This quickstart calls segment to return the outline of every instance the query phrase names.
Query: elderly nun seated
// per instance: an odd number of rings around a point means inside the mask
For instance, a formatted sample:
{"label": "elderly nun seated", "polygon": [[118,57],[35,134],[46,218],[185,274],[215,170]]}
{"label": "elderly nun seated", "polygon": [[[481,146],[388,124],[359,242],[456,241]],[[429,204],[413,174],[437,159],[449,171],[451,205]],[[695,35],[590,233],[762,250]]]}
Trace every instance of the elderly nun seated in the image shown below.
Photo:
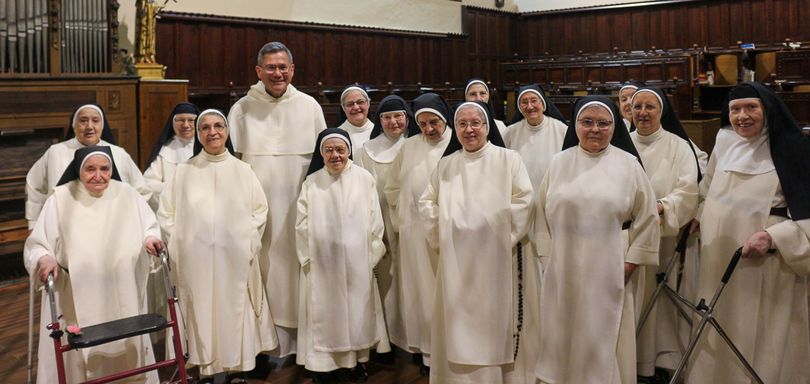
{"label": "elderly nun seated", "polygon": [[315,382],[325,382],[331,379],[326,373],[341,368],[354,368],[355,377],[361,380],[367,377],[364,363],[368,361],[371,348],[387,349],[387,339],[380,297],[373,270],[385,253],[383,238],[384,227],[375,180],[366,170],[354,164],[351,159],[351,141],[347,132],[338,128],[329,128],[320,133],[316,143],[312,162],[308,170],[297,205],[296,235],[298,260],[302,269],[298,335],[299,346],[296,363],[316,373]]}
{"label": "elderly nun seated", "polygon": [[[62,323],[84,327],[146,313],[145,289],[150,263],[147,252],[153,255],[164,248],[153,211],[135,189],[121,181],[113,159],[113,151],[107,146],[89,146],[76,150],[70,163],[43,207],[32,233],[26,241],[24,251],[24,263],[30,274],[36,275],[41,282],[46,282],[49,274],[54,274],[56,286],[57,310],[62,316]],[[67,352],[64,356],[68,382],[82,382],[123,370],[154,363],[154,358],[148,334],[89,348]],[[46,305],[42,306],[37,377],[37,383],[57,383],[55,355],[52,343],[45,328],[49,316],[45,311]],[[132,377],[129,382],[158,383],[157,372]]]}

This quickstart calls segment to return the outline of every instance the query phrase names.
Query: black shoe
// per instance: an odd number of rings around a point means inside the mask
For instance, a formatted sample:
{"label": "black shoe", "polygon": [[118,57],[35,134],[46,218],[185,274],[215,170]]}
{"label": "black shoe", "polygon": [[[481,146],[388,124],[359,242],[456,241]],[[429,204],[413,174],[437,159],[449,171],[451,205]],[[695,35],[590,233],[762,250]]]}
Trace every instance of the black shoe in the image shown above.
{"label": "black shoe", "polygon": [[395,365],[395,353],[396,352],[392,351],[391,352],[383,353],[377,353],[376,356],[376,361],[381,364],[386,365]]}
{"label": "black shoe", "polygon": [[200,378],[194,383],[199,384],[214,384],[214,376],[210,376],[208,377]]}
{"label": "black shoe", "polygon": [[655,370],[655,374],[652,379],[652,383],[657,384],[666,384],[670,382],[671,378],[671,376],[668,370],[664,369],[665,368],[656,367]]}
{"label": "black shoe", "polygon": [[422,354],[417,353],[412,355],[412,360],[413,364],[418,365],[423,365],[423,359]]}
{"label": "black shoe", "polygon": [[429,377],[430,375],[430,367],[423,364],[421,365],[420,366],[420,375],[424,377]]}
{"label": "black shoe", "polygon": [[312,377],[312,383],[317,384],[328,384],[332,382],[330,373],[326,372],[313,372]]}
{"label": "black shoe", "polygon": [[246,373],[244,372],[235,372],[233,373],[229,373],[226,377],[225,383],[228,384],[247,384],[247,380]]}
{"label": "black shoe", "polygon": [[352,371],[352,376],[354,381],[361,383],[367,382],[369,376],[366,367],[364,363],[359,363]]}
{"label": "black shoe", "polygon": [[246,375],[247,378],[256,379],[261,379],[263,380],[267,378],[272,370],[272,365],[271,365],[269,356],[264,354],[258,354],[255,358],[255,368],[252,370],[247,372]]}

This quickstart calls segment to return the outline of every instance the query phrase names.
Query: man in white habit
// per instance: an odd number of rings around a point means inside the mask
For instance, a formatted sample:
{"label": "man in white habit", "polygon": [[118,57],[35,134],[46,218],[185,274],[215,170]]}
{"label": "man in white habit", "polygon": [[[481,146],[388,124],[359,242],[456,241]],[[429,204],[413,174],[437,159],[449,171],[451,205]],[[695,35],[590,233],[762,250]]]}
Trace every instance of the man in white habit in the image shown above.
{"label": "man in white habit", "polygon": [[151,194],[138,167],[124,149],[112,143],[113,137],[103,111],[100,107],[94,104],[85,104],[76,109],[71,119],[71,129],[68,134],[65,141],[51,145],[41,158],[36,161],[26,176],[26,217],[30,230],[34,227],[46,200],[53,191],[57,182],[72,160],[77,149],[89,146],[110,146],[122,182],[130,184],[148,201]]}
{"label": "man in white habit", "polygon": [[291,83],[295,70],[292,54],[286,46],[279,42],[271,42],[264,45],[258,53],[256,71],[259,81],[231,109],[228,116],[231,138],[236,153],[253,168],[262,185],[269,207],[259,260],[266,291],[279,340],[279,347],[273,354],[282,357],[295,353],[298,318],[299,277],[300,269],[296,256],[295,239],[295,206],[306,171],[312,156],[312,145],[320,132],[326,128],[322,109],[314,98],[296,89]]}
{"label": "man in white habit", "polygon": [[363,87],[356,85],[352,85],[345,88],[342,92],[340,98],[341,107],[338,114],[338,118],[337,127],[342,129],[349,133],[351,139],[353,144],[352,152],[356,153],[366,142],[370,140],[375,124],[369,117],[370,99],[368,94]]}
{"label": "man in white habit", "polygon": [[416,98],[413,104],[420,133],[406,139],[392,165],[384,191],[392,211],[393,228],[398,232],[399,250],[393,268],[396,297],[392,298],[398,318],[392,320],[386,299],[387,319],[391,342],[407,352],[422,355],[421,373],[426,376],[430,355],[430,336],[437,254],[427,243],[418,204],[422,194],[429,183],[430,177],[446,148],[453,133],[448,124],[452,119],[450,107],[440,95],[427,93]]}
{"label": "man in white habit", "polygon": [[[85,327],[146,313],[146,283],[151,261],[147,253],[154,255],[164,248],[154,214],[145,201],[130,185],[121,182],[110,146],[90,146],[78,149],[44,205],[40,217],[25,244],[24,261],[28,273],[45,283],[50,273],[55,277],[56,308],[64,330],[67,324]],[[67,381],[73,384],[154,363],[154,358],[149,336],[143,335],[88,348],[67,352],[63,355]],[[43,292],[37,374],[37,383],[57,383],[57,373],[54,346],[46,327],[50,318],[47,295]],[[157,371],[153,371],[121,382],[134,383],[158,383]]]}
{"label": "man in white habit", "polygon": [[515,370],[515,357],[520,347],[522,321],[520,267],[513,255],[513,247],[527,234],[532,214],[532,191],[531,182],[519,154],[503,147],[503,143],[486,104],[478,102],[465,102],[456,109],[454,120],[455,133],[420,200],[419,204],[430,246],[439,252],[431,335],[430,381],[436,383],[524,383],[522,375]]}
{"label": "man in white habit", "polygon": [[[810,333],[808,322],[807,282],[810,271],[810,197],[810,138],[804,136],[787,107],[770,89],[758,83],[746,82],[731,88],[721,121],[723,128],[719,131],[706,173],[700,185],[701,208],[700,231],[702,241],[698,298],[711,299],[735,250],[742,246],[742,256],[715,307],[714,316],[763,381],[769,384],[808,383],[810,378]],[[713,328],[709,327],[702,336],[693,354],[687,378],[687,383],[747,383],[751,381],[734,354]]]}
{"label": "man in white habit", "polygon": [[[542,383],[590,383],[625,384],[636,383],[635,321],[633,291],[628,283],[638,265],[657,265],[660,233],[653,189],[639,162],[628,133],[620,120],[621,116],[611,99],[603,96],[587,96],[577,102],[562,151],[553,158],[538,193],[533,239],[544,270],[541,294],[540,351],[535,373]],[[625,228],[629,234],[629,247],[625,239]]]}
{"label": "man in white habit", "polygon": [[202,382],[213,382],[213,375],[222,372],[233,372],[230,376],[238,376],[240,372],[254,369],[256,354],[276,348],[278,343],[262,281],[258,259],[262,236],[267,218],[267,203],[260,182],[249,166],[232,155],[230,151],[226,118],[220,111],[209,109],[199,115],[196,125],[195,155],[186,163],[180,164],[162,192],[158,218],[168,243],[182,312],[185,316],[188,364],[199,366]]}
{"label": "man in white habit", "polygon": [[383,242],[384,227],[374,177],[351,161],[351,142],[348,133],[338,128],[329,128],[321,133],[316,142],[315,153],[297,203],[296,235],[298,260],[301,266],[302,278],[298,333],[299,347],[295,362],[316,373],[315,382],[326,382],[331,378],[325,373],[341,368],[354,368],[355,378],[361,381],[368,379],[364,364],[369,360],[370,348],[389,349],[379,293],[372,270],[386,252]]}

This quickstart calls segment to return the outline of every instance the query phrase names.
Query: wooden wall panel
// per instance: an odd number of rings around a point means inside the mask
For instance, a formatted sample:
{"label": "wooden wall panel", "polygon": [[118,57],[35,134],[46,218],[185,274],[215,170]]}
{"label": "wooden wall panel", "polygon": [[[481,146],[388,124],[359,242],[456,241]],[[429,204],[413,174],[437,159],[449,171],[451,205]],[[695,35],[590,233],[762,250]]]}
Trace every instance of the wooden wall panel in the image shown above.
{"label": "wooden wall panel", "polygon": [[[355,82],[383,87],[390,82],[394,85],[434,85],[447,83],[461,85],[470,77],[482,77],[497,85],[500,81],[499,63],[514,54],[515,14],[462,6],[463,17],[466,28],[463,35],[444,35],[250,19],[232,18],[165,12],[157,23],[158,61],[167,66],[167,78],[189,79],[189,93],[192,98],[219,95],[207,101],[220,103],[230,91],[241,93],[257,81],[254,71],[256,52],[267,41],[282,41],[292,50],[296,67],[294,85],[309,92],[319,89],[334,90]],[[229,106],[214,105],[223,109]]]}
{"label": "wooden wall panel", "polygon": [[753,42],[759,45],[771,45],[783,42],[786,37],[796,41],[810,41],[810,28],[806,28],[806,21],[810,16],[810,0],[708,0],[704,1],[689,1],[647,6],[561,12],[529,13],[516,16],[515,30],[520,34],[514,46],[520,57],[540,57],[546,52],[553,54],[574,54],[579,51],[595,53],[612,51],[614,46],[623,51],[649,50],[653,45],[660,49],[689,48],[694,44],[710,47],[736,47],[737,41]]}

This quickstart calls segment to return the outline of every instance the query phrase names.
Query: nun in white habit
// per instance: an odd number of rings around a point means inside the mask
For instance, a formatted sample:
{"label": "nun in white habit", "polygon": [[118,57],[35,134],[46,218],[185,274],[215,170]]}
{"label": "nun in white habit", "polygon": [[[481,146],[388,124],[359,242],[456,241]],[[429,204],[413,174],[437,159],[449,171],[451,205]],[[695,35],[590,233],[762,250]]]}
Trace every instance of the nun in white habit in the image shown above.
{"label": "nun in white habit", "polygon": [[196,123],[195,155],[187,163],[179,164],[161,196],[158,218],[168,242],[178,292],[180,308],[185,317],[188,363],[199,367],[202,377],[228,371],[248,371],[254,368],[256,354],[276,348],[278,343],[262,281],[258,258],[267,215],[267,203],[260,183],[250,166],[232,155],[225,115],[216,110],[210,109],[200,113]]}
{"label": "nun in white habit", "polygon": [[184,102],[176,105],[171,112],[158,140],[153,147],[144,176],[147,186],[152,193],[149,204],[156,212],[160,199],[160,195],[168,179],[174,172],[178,164],[185,162],[193,155],[195,132],[195,123],[199,110],[193,103]]}
{"label": "nun in white habit", "polygon": [[336,126],[348,132],[353,144],[352,152],[356,153],[366,142],[370,140],[375,124],[372,120],[368,118],[370,103],[370,99],[368,94],[364,88],[358,85],[352,85],[345,88],[341,94],[340,99],[340,107]]}
{"label": "nun in white habit", "polygon": [[[641,87],[634,94],[631,99],[633,125],[635,129],[629,134],[640,156],[655,193],[657,210],[661,226],[661,239],[659,251],[659,268],[641,267],[637,273],[641,279],[642,308],[646,308],[657,285],[656,274],[664,272],[663,268],[674,255],[680,232],[695,217],[698,199],[698,184],[702,176],[699,171],[697,156],[666,95],[659,88]],[[638,375],[648,377],[655,375],[655,367],[675,369],[688,342],[688,330],[691,326],[680,317],[670,299],[660,296],[638,337]],[[667,283],[673,290],[679,291],[677,269],[673,268]]]}
{"label": "nun in white habit", "polygon": [[[398,238],[392,222],[391,208],[387,199],[383,192],[383,188],[390,178],[390,174],[394,161],[407,137],[416,134],[418,130],[410,108],[405,100],[396,95],[389,95],[380,102],[377,112],[377,119],[369,141],[353,156],[359,166],[368,171],[374,178],[382,213],[385,230],[384,239],[387,251],[375,270],[379,280],[380,294],[386,304],[386,313],[391,312],[390,324],[396,329],[399,315],[397,307],[394,302],[397,293],[394,284],[394,259],[398,257]],[[384,353],[388,351],[378,349],[378,352]]]}
{"label": "nun in white habit", "polygon": [[[810,197],[810,138],[804,136],[787,107],[770,89],[758,83],[745,82],[729,91],[729,101],[722,116],[723,128],[718,133],[707,171],[700,185],[701,200],[700,231],[702,241],[698,297],[711,298],[729,261],[737,248],[742,247],[742,257],[715,308],[714,316],[766,384],[808,383],[810,379],[810,336],[808,328],[807,283],[810,272]],[[738,383],[751,381],[735,356],[716,332],[709,327],[697,345],[687,378],[687,383]]]}
{"label": "nun in white habit", "polygon": [[[467,102],[482,102],[489,105],[493,111],[495,109],[491,100],[491,96],[489,87],[483,79],[477,78],[472,78],[466,83],[464,95]],[[494,119],[496,125],[501,136],[503,136],[507,127],[503,121],[496,119]]]}
{"label": "nun in white habit", "polygon": [[[353,368],[358,379],[367,378],[364,363],[368,361],[371,348],[388,349],[382,306],[373,270],[386,251],[383,242],[384,227],[374,178],[364,169],[354,164],[351,159],[351,141],[347,132],[337,128],[330,128],[319,134],[314,153],[297,205],[296,235],[298,260],[301,266],[301,281],[298,335],[299,347],[295,362],[311,371],[325,373],[341,368]],[[325,381],[324,375],[316,375],[316,381]]]}
{"label": "nun in white habit", "polygon": [[110,128],[103,111],[97,104],[86,104],[77,108],[71,119],[71,124],[64,141],[50,146],[39,160],[32,166],[26,177],[26,216],[30,230],[34,227],[46,200],[53,191],[57,183],[71,162],[77,149],[89,146],[109,146],[111,151],[122,181],[131,185],[142,195],[145,200],[149,199],[151,194],[138,167],[124,149],[116,145]]}
{"label": "nun in white habit", "polygon": [[532,214],[532,191],[531,182],[519,154],[503,147],[503,143],[486,104],[466,101],[456,109],[454,117],[455,133],[419,202],[429,245],[439,252],[431,336],[431,383],[484,383],[525,382],[515,371],[515,356],[519,350],[522,315],[520,291],[520,265],[513,255],[513,248],[527,233]]}
{"label": "nun in white habit", "polygon": [[[660,233],[653,189],[639,162],[628,133],[616,120],[621,116],[611,100],[602,96],[587,96],[578,101],[562,152],[553,158],[538,193],[533,239],[545,270],[541,292],[540,353],[535,373],[542,383],[636,383],[635,322],[633,290],[628,284],[637,265],[657,265]],[[629,247],[624,239],[623,228],[627,228],[629,235]]]}
{"label": "nun in white habit", "polygon": [[[130,185],[121,182],[110,146],[90,146],[78,149],[44,205],[40,217],[25,244],[24,261],[27,271],[41,282],[46,282],[49,274],[53,273],[56,284],[56,307],[63,329],[68,325],[89,326],[146,313],[145,287],[150,266],[148,253],[155,255],[163,246],[154,214],[145,201]],[[114,373],[153,363],[154,358],[149,336],[144,335],[88,348],[64,353],[67,382],[82,382]],[[45,327],[51,317],[46,305],[42,305],[37,375],[37,383],[57,383],[57,372],[53,344]],[[144,383],[158,383],[157,372],[153,371],[121,382]],[[47,303],[47,295],[43,292],[43,303]]]}
{"label": "nun in white habit", "polygon": [[629,81],[619,89],[619,107],[624,125],[629,131],[632,131],[632,98],[637,89],[645,85],[643,82],[633,81]]}
{"label": "nun in white habit", "polygon": [[[430,177],[446,148],[452,135],[452,119],[450,107],[442,97],[433,93],[426,93],[416,98],[413,102],[417,124],[421,133],[407,138],[393,163],[384,191],[392,211],[392,224],[399,240],[399,252],[394,261],[393,271],[394,281],[391,294],[386,297],[386,314],[391,342],[408,352],[423,355],[423,364],[429,365],[431,315],[433,311],[434,284],[437,255],[428,245],[419,210],[419,200],[429,182]],[[396,311],[389,310],[392,305]],[[422,373],[427,373],[423,366]]]}

